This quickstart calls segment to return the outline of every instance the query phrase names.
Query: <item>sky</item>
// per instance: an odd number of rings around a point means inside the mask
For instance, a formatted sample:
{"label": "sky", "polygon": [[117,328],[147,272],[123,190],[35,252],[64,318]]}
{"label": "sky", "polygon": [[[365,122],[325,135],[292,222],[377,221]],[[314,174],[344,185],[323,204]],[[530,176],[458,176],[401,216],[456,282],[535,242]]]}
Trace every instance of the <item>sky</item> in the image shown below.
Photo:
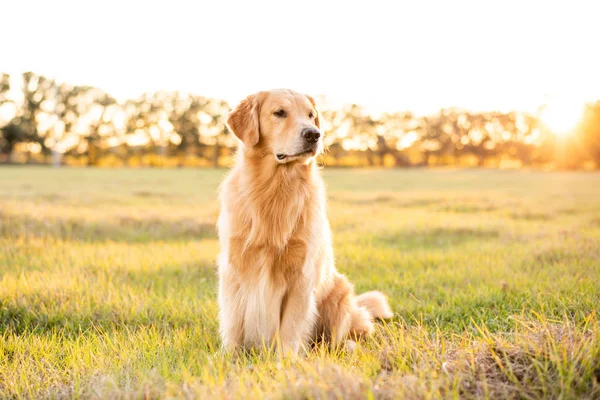
{"label": "sky", "polygon": [[544,103],[571,104],[600,99],[600,23],[600,1],[507,0],[471,1],[336,1],[238,1],[223,0],[201,1],[101,1],[3,1],[0,29],[0,72],[18,73],[30,70],[65,82],[98,86],[120,99],[135,97],[144,92],[163,90],[179,90],[236,102],[248,94],[265,89],[286,87],[314,95],[324,95],[333,103],[358,103],[375,112],[405,110],[421,113],[433,112],[442,107],[455,106],[478,110],[534,110]]}

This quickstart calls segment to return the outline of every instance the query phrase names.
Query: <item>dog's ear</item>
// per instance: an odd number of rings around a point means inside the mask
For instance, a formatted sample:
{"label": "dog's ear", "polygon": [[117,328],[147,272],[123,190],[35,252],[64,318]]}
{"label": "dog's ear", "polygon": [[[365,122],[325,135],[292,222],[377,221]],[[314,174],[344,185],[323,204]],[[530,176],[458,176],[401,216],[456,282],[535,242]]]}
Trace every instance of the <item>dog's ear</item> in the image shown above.
{"label": "dog's ear", "polygon": [[320,124],[319,113],[316,106],[316,103],[313,97],[306,95],[306,96],[315,109],[316,114],[315,119],[315,123],[318,128],[320,128]]}
{"label": "dog's ear", "polygon": [[259,124],[259,103],[258,94],[254,94],[247,97],[239,103],[235,109],[228,115],[227,124],[230,130],[243,142],[246,147],[251,147],[257,144],[259,140],[260,125]]}

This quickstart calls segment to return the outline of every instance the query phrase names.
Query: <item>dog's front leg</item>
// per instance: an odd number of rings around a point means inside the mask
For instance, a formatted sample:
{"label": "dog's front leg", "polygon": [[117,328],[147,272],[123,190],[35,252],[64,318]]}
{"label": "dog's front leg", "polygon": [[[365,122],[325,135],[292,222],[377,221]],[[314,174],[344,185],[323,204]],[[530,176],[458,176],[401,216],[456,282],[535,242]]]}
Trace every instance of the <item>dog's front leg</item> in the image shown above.
{"label": "dog's front leg", "polygon": [[223,347],[228,351],[233,351],[242,345],[244,333],[243,318],[241,303],[242,299],[235,281],[229,273],[221,273],[219,285],[219,326]]}
{"label": "dog's front leg", "polygon": [[282,307],[281,322],[279,332],[279,339],[283,353],[289,355],[295,355],[302,348],[306,345],[313,330],[317,314],[316,307],[316,303],[312,286],[308,280],[304,279],[300,279],[292,283],[286,294]]}

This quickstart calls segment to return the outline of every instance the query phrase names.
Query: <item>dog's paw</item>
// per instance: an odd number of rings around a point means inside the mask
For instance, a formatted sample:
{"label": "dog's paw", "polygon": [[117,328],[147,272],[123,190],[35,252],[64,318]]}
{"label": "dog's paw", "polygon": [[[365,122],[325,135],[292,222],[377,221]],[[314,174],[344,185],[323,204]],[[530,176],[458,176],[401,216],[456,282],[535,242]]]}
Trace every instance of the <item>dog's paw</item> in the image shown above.
{"label": "dog's paw", "polygon": [[351,354],[352,353],[356,350],[358,345],[357,344],[355,341],[351,340],[347,340],[345,341],[345,345],[344,347],[347,352]]}

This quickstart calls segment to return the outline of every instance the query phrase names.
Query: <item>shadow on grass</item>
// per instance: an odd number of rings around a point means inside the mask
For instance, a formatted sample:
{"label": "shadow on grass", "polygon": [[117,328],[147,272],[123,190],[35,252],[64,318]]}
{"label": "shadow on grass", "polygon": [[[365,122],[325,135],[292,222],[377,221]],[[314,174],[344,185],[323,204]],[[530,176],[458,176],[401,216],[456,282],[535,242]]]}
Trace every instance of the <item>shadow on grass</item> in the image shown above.
{"label": "shadow on grass", "polygon": [[52,238],[73,241],[96,242],[111,241],[137,243],[152,240],[171,240],[215,238],[216,234],[215,224],[187,219],[179,219],[175,220],[158,217],[141,218],[126,216],[112,218],[102,221],[88,221],[71,218],[36,218],[28,216],[0,214],[0,237],[13,238]]}
{"label": "shadow on grass", "polygon": [[536,221],[549,221],[554,219],[557,217],[553,213],[541,212],[526,210],[524,211],[513,212],[509,214],[510,218],[515,220]]}
{"label": "shadow on grass", "polygon": [[598,218],[593,218],[589,220],[589,225],[593,227],[597,227],[600,228],[600,217]]}
{"label": "shadow on grass", "polygon": [[502,332],[513,332],[516,326],[515,317],[525,317],[529,319],[535,319],[542,315],[546,318],[557,320],[567,318],[577,324],[585,325],[587,316],[596,312],[594,294],[586,294],[573,299],[567,299],[568,293],[549,294],[523,288],[515,289],[504,287],[499,284],[490,286],[489,292],[470,295],[461,293],[449,294],[443,292],[430,294],[426,296],[416,290],[415,295],[421,300],[403,303],[403,307],[391,305],[395,312],[392,322],[401,322],[410,325],[422,326],[432,332],[440,331],[457,333],[466,331],[473,332],[477,331],[477,325],[485,325],[488,330],[493,333]]}
{"label": "shadow on grass", "polygon": [[216,298],[217,282],[217,273],[215,265],[208,263],[203,263],[199,264],[176,264],[166,265],[156,269],[150,270],[145,269],[141,270],[134,270],[123,267],[113,267],[108,270],[105,268],[91,267],[85,272],[89,273],[89,279],[94,280],[100,278],[104,275],[109,275],[111,282],[139,290],[151,292],[155,294],[163,294],[168,297],[172,294],[177,295],[177,293],[186,290],[191,290],[196,293],[198,299],[207,297],[208,294]]}
{"label": "shadow on grass", "polygon": [[162,329],[186,328],[201,325],[205,325],[205,321],[214,321],[215,338],[217,334],[217,316],[203,316],[200,309],[196,315],[190,315],[186,313],[168,314],[161,310],[150,307],[131,313],[126,314],[115,308],[100,306],[96,309],[83,312],[68,312],[50,311],[41,304],[16,305],[12,304],[0,304],[0,336],[4,333],[9,333],[20,335],[27,333],[43,334],[59,331],[64,335],[78,335],[90,329],[114,331],[145,329],[150,327]]}
{"label": "shadow on grass", "polygon": [[446,206],[440,208],[439,211],[463,214],[483,213],[488,212],[492,212],[500,209],[500,208],[491,204],[471,204],[457,203],[455,204],[450,204]]}
{"label": "shadow on grass", "polygon": [[443,203],[444,201],[440,199],[431,199],[427,198],[402,200],[396,197],[385,195],[380,195],[373,197],[363,197],[365,198],[355,197],[329,196],[329,200],[333,202],[354,206],[371,205],[387,205],[400,208],[413,208],[426,207],[437,204]]}
{"label": "shadow on grass", "polygon": [[497,230],[478,228],[459,227],[457,228],[437,228],[429,230],[410,230],[397,232],[386,235],[376,235],[373,240],[376,246],[380,245],[401,250],[445,249],[459,246],[472,241],[484,241],[499,238],[501,233]]}
{"label": "shadow on grass", "polygon": [[[213,266],[207,263],[200,264],[166,265],[154,270],[134,270],[123,268],[112,268],[108,270],[100,267],[91,266],[80,272],[91,285],[85,285],[89,289],[76,290],[70,289],[48,290],[20,295],[17,299],[11,298],[0,299],[0,336],[5,332],[20,334],[26,332],[40,333],[58,330],[68,334],[77,334],[88,329],[127,330],[148,327],[171,329],[198,325],[200,321],[213,321],[212,325],[216,324],[216,276]],[[94,282],[103,282],[95,287]]]}

